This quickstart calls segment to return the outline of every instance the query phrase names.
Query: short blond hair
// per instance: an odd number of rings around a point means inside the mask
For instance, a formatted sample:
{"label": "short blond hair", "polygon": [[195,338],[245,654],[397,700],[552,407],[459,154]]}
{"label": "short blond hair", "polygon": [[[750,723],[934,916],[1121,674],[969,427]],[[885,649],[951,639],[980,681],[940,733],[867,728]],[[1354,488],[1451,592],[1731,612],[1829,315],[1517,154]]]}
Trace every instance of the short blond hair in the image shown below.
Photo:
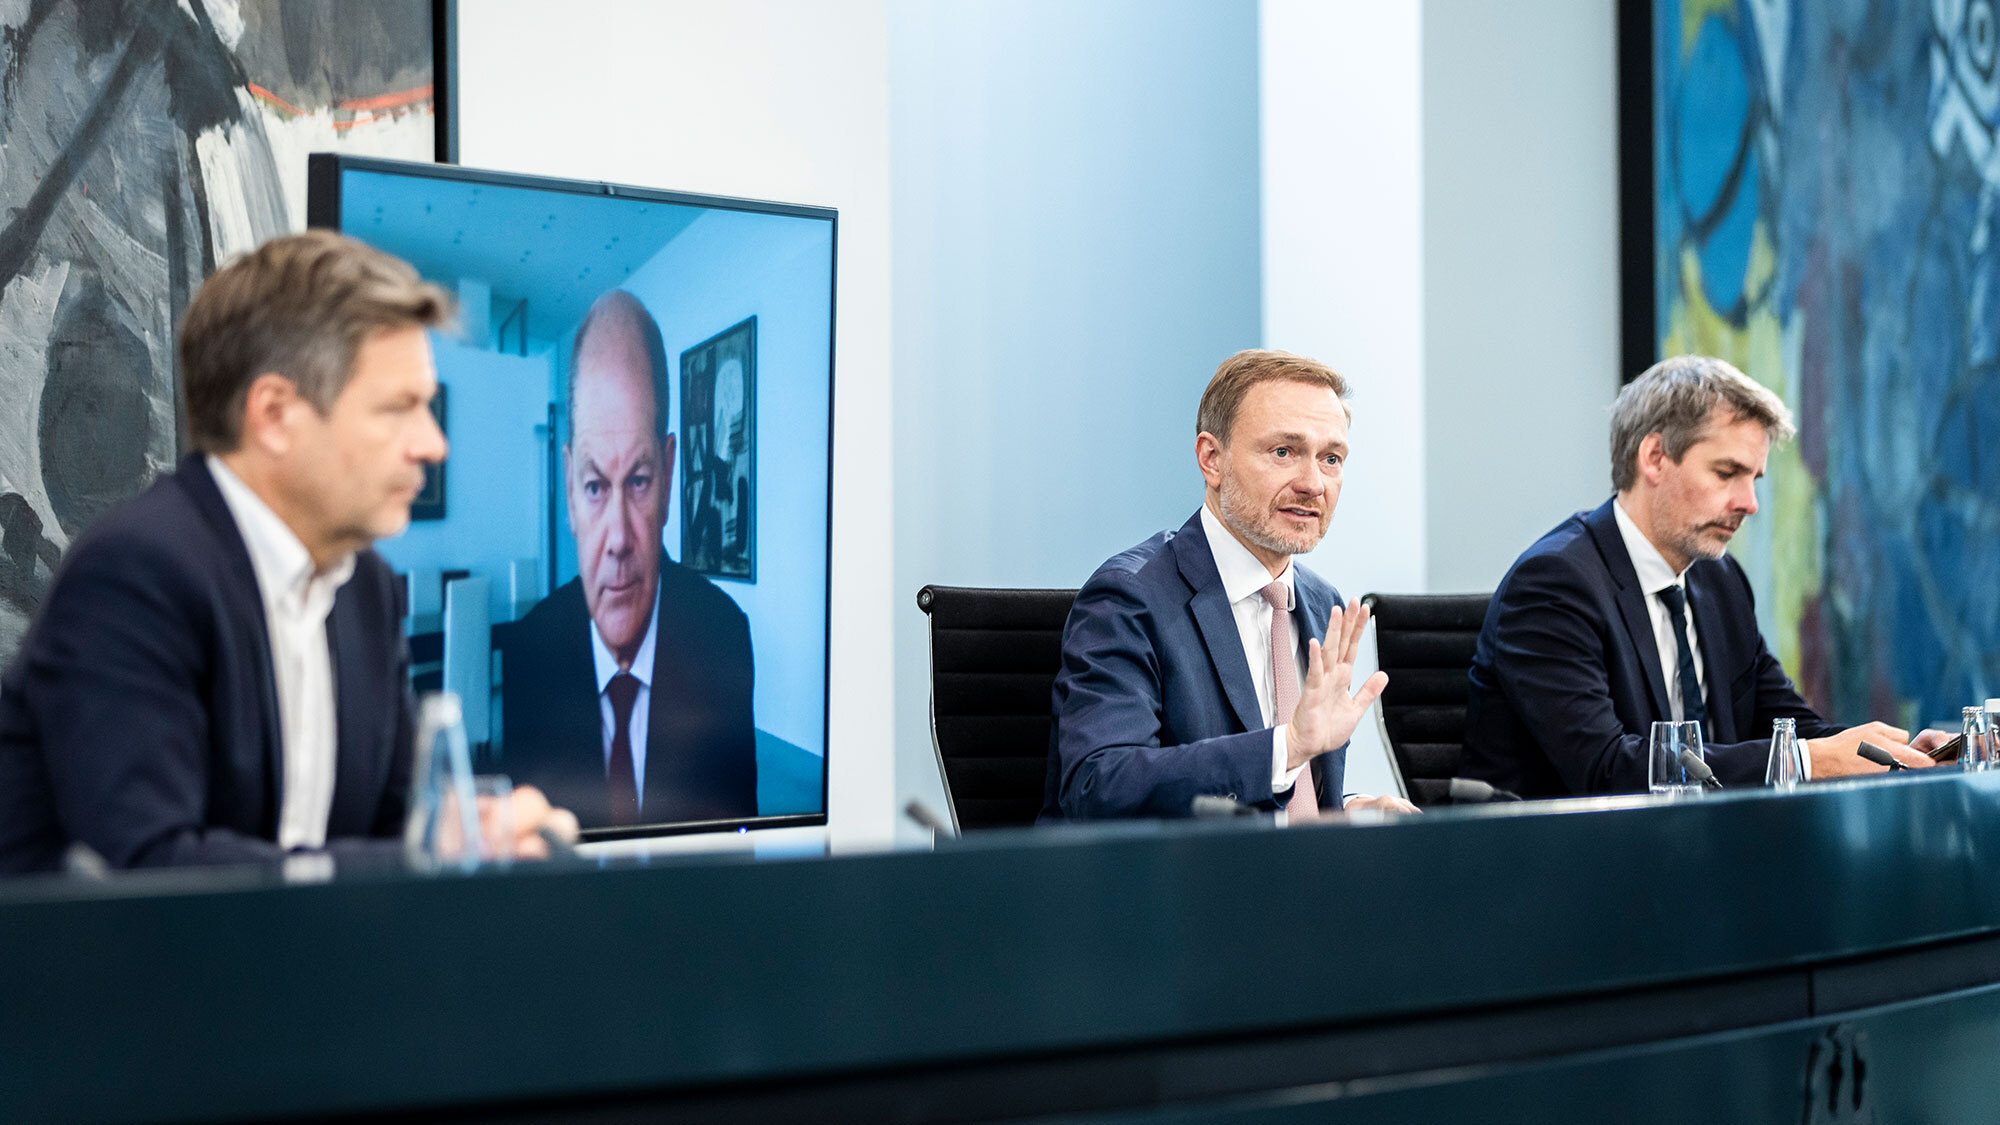
{"label": "short blond hair", "polygon": [[1252,387],[1265,382],[1284,381],[1323,386],[1334,392],[1351,419],[1352,411],[1347,402],[1348,384],[1340,374],[1316,360],[1284,351],[1268,349],[1247,349],[1232,355],[1217,368],[1200,400],[1197,416],[1197,433],[1205,432],[1226,443],[1245,398]]}
{"label": "short blond hair", "polygon": [[223,265],[200,287],[180,321],[178,343],[181,383],[190,443],[198,452],[227,453],[240,446],[244,405],[250,385],[263,373],[276,373],[292,381],[305,399],[325,414],[351,378],[356,355],[365,339],[381,331],[413,326],[434,327],[446,323],[453,314],[453,301],[442,289],[423,281],[409,264],[346,236],[322,229],[273,239]]}

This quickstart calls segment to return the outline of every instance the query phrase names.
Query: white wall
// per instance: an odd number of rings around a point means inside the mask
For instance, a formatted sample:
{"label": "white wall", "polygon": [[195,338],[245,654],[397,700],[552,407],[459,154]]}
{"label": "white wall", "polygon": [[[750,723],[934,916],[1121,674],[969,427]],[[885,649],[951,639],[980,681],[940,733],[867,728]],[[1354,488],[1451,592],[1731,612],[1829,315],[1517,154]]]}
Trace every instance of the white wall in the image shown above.
{"label": "white wall", "polygon": [[929,732],[927,623],[914,601],[922,584],[1077,587],[1109,556],[1189,517],[1203,495],[1192,452],[1196,401],[1217,363],[1260,339],[1255,5],[1247,0],[1022,0],[1008,3],[902,0],[891,7],[895,215],[896,661],[899,805],[912,796],[944,808]]}
{"label": "white wall", "polygon": [[590,0],[556,5],[534,0],[484,0],[459,6],[461,162],[473,166],[831,206],[839,209],[833,630],[829,813],[836,847],[887,841],[891,832],[893,683],[881,670],[891,666],[892,562],[890,337],[889,78],[886,0],[776,0],[726,4],[679,0]]}
{"label": "white wall", "polygon": [[1609,496],[1608,407],[1620,386],[1615,39],[1615,5],[1571,0],[1426,0],[1423,11],[1426,430],[1428,573],[1431,590],[1490,591],[1520,552],[1569,513]]}
{"label": "white wall", "polygon": [[[1427,499],[1423,191],[1421,6],[1360,0],[1263,0],[1261,6],[1264,337],[1267,345],[1320,358],[1349,378],[1354,412],[1343,490],[1327,540],[1304,561],[1353,600],[1369,592],[1411,592],[1425,589],[1428,549],[1423,518]],[[1374,724],[1364,723],[1348,753],[1347,789],[1354,792],[1394,792],[1393,776]]]}

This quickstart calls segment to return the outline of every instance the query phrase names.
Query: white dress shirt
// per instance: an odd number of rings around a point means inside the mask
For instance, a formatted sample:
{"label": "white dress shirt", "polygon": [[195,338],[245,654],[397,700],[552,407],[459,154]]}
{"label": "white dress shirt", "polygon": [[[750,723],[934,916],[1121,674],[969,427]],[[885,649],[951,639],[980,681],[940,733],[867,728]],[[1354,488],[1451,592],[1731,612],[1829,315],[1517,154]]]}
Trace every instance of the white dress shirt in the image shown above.
{"label": "white dress shirt", "polygon": [[[643,811],[650,709],[650,682],[654,669],[655,640],[658,616],[658,594],[657,589],[655,603],[645,634],[628,672],[640,683],[629,718],[629,744],[633,761],[635,789],[639,809]],[[599,691],[603,756],[608,776],[615,732],[614,706],[608,695],[608,685],[620,671],[616,657],[607,646],[593,619],[590,629],[595,672]]]}
{"label": "white dress shirt", "polygon": [[316,570],[307,549],[287,524],[216,456],[205,460],[246,546],[262,598],[279,711],[282,771],[278,842],[284,849],[317,848],[325,844],[336,773],[337,711],[326,623],[338,589],[353,575],[354,558],[351,553],[323,571]]}
{"label": "white dress shirt", "polygon": [[[1265,566],[1229,531],[1205,503],[1199,515],[1232,612],[1256,693],[1263,725],[1274,727],[1274,687],[1269,657],[1274,610],[1262,595],[1262,589],[1274,580]],[[1275,726],[1273,742],[1272,792],[1282,793],[1294,785],[1300,771],[1307,767],[1287,768],[1288,749],[1287,732],[1284,726]],[[1298,685],[1303,692],[1306,665],[1304,647],[1298,643],[1306,633],[1295,621],[1293,630],[1298,666]],[[1284,570],[1275,580],[1293,588],[1295,569],[1289,559]],[[1292,604],[1297,605],[1295,590]]]}
{"label": "white dress shirt", "polygon": [[1685,570],[1676,573],[1626,512],[1620,501],[1613,501],[1615,519],[1644,594],[1658,652],[1671,714],[1675,721],[1684,719],[1686,711],[1682,698],[1679,674],[1679,654],[1670,610],[1658,595],[1669,587],[1678,587],[1682,590],[1687,635],[1697,680],[1706,699],[1705,669],[1691,601],[1686,599]]}

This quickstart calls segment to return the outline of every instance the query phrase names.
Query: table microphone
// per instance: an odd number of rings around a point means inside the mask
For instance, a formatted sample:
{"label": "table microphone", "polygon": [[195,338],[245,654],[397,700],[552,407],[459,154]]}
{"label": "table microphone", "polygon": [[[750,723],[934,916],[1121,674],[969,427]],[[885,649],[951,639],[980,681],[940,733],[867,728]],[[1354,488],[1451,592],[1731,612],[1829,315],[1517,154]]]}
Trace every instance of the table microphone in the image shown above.
{"label": "table microphone", "polygon": [[1522,800],[1518,795],[1477,779],[1454,777],[1448,781],[1448,794],[1452,804],[1474,804]]}
{"label": "table microphone", "polygon": [[1679,761],[1686,773],[1706,788],[1720,790],[1723,786],[1703,759],[1692,748],[1683,748],[1679,754]]}
{"label": "table microphone", "polygon": [[1875,764],[1886,766],[1891,771],[1905,770],[1909,768],[1886,750],[1869,742],[1861,741],[1857,750],[1857,755]]}

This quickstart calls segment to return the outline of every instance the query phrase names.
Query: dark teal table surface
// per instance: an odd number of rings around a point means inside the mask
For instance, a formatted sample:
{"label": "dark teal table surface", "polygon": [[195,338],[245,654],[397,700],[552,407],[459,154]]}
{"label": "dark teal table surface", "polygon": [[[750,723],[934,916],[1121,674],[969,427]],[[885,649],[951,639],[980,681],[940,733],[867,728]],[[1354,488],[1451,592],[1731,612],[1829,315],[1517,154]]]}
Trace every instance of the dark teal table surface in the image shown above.
{"label": "dark teal table surface", "polygon": [[[1248,1120],[1419,1119],[1542,1104],[1559,1092],[1604,1109],[1624,1091],[1674,1120],[1700,1090],[1797,1109],[1812,1044],[1833,1033],[1878,1059],[1871,1099],[1950,1091],[1967,1108],[2000,1062],[2000,810],[2000,774],[1909,776],[1655,805],[1640,799],[1510,806],[1280,831],[1236,821],[994,833],[920,851],[781,860],[699,856],[627,865],[528,866],[471,875],[362,874],[296,886],[251,872],[167,873],[96,883],[33,879],[0,885],[0,1120],[246,1118],[460,1108],[477,1117],[726,1116],[745,1107],[861,1107],[910,1120],[993,1120],[1068,1111]],[[1938,1056],[1976,1042],[1992,1061],[1950,1071]],[[1698,1082],[1664,1059],[1709,1059]]]}

